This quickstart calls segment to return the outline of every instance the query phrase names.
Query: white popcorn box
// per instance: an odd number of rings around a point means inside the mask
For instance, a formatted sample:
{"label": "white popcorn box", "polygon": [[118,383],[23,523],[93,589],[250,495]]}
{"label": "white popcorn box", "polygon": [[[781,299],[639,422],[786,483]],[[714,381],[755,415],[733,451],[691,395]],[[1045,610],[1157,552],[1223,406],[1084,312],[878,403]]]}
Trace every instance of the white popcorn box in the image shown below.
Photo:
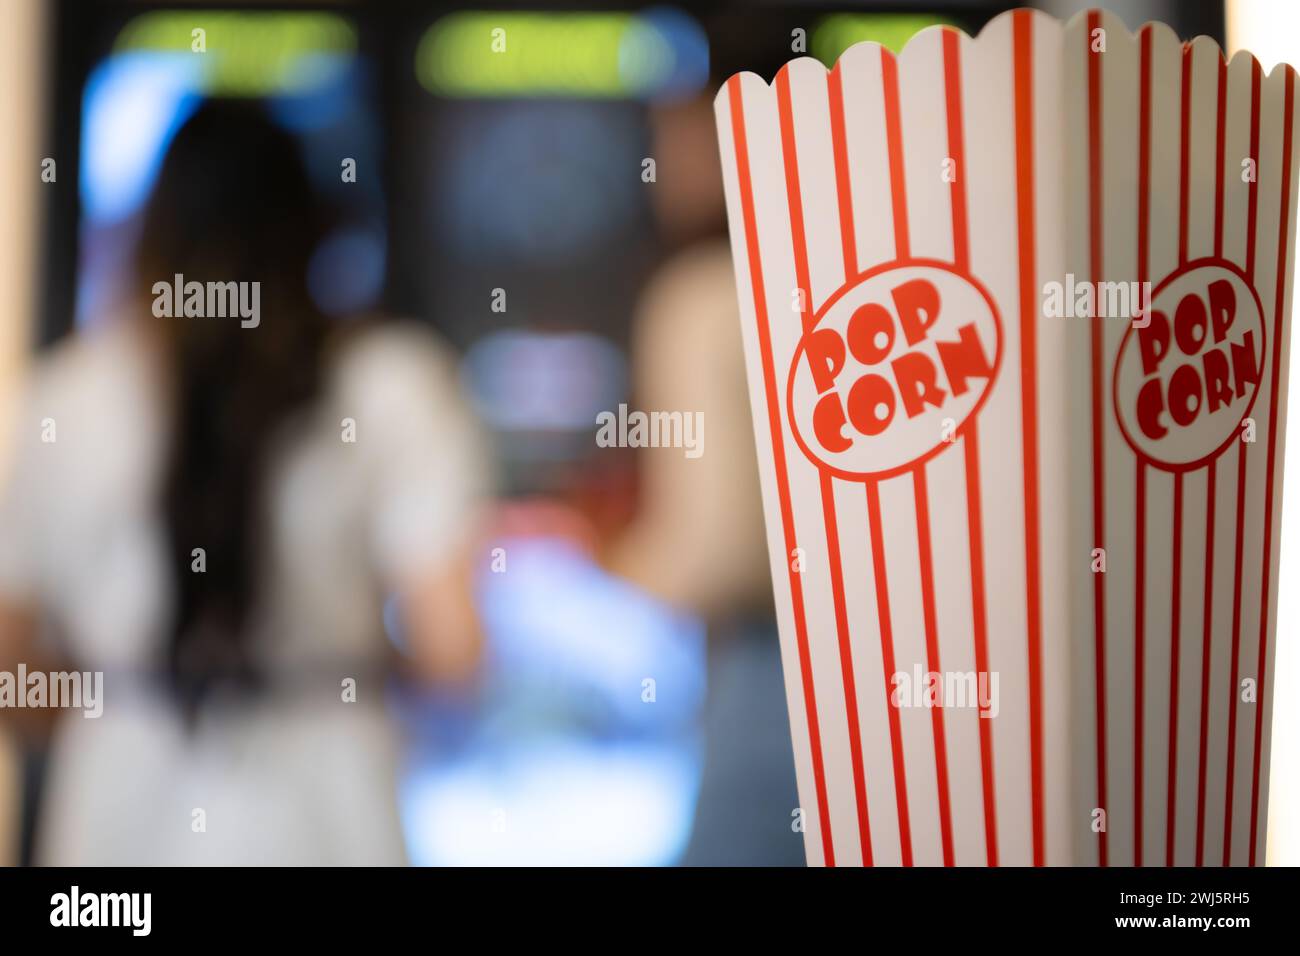
{"label": "white popcorn box", "polygon": [[731,77],[715,100],[726,191],[807,856],[812,865],[1217,865],[1262,863],[1265,831],[1294,214],[1296,209],[1295,72],[1283,64],[1266,75],[1249,53],[1225,60],[1209,38],[1183,43],[1161,24],[1131,34],[1113,14],[1088,11],[1067,23],[1021,9],[995,18],[975,39],[947,27],[922,31],[896,56],[874,43],[855,44],[830,71],[807,57],[786,64],[770,86],[753,73]]}

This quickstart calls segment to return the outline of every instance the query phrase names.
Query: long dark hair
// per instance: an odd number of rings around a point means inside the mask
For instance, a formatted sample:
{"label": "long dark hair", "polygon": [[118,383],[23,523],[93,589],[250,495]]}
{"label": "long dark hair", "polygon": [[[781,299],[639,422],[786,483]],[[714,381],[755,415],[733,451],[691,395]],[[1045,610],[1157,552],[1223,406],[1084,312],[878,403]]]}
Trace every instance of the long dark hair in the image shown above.
{"label": "long dark hair", "polygon": [[[202,105],[177,133],[164,160],[143,224],[138,273],[143,292],[183,274],[184,282],[260,282],[260,315],[257,327],[243,327],[239,315],[184,317],[183,302],[174,302],[171,316],[161,318],[172,397],[171,439],[160,493],[175,597],[166,669],[180,702],[190,714],[216,684],[256,682],[245,634],[263,582],[265,480],[272,438],[293,412],[308,404],[319,389],[328,323],[307,292],[308,260],[326,224],[293,137],[275,125],[255,103],[213,100]],[[202,549],[207,569],[197,572],[195,550]]]}

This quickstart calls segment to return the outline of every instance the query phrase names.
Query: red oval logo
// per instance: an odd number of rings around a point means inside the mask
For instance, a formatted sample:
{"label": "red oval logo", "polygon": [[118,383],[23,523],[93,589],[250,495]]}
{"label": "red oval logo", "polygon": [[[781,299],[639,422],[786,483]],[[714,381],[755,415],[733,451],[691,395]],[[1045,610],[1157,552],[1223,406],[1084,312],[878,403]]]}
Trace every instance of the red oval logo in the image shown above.
{"label": "red oval logo", "polygon": [[818,466],[849,480],[879,479],[897,474],[929,459],[950,444],[983,403],[1000,365],[1001,327],[994,301],[982,285],[943,262],[919,259],[885,264],[856,277],[823,304],[795,353],[788,382],[787,406],[794,437],[805,454]]}
{"label": "red oval logo", "polygon": [[1239,427],[1254,405],[1263,371],[1265,340],[1262,307],[1257,294],[1240,268],[1226,260],[1211,258],[1190,262],[1160,283],[1153,294],[1146,326],[1130,326],[1121,342],[1114,373],[1114,405],[1121,430],[1136,454],[1156,467],[1172,472],[1201,467],[1222,453],[1237,436]]}

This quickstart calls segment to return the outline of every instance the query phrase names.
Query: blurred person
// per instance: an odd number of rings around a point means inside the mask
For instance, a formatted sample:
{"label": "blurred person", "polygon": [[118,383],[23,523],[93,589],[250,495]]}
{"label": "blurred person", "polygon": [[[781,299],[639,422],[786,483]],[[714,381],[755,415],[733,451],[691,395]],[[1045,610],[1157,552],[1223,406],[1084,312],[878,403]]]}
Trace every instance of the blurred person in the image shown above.
{"label": "blurred person", "polygon": [[[36,860],[48,864],[392,864],[406,861],[397,806],[398,740],[383,703],[396,660],[383,628],[385,596],[395,594],[409,668],[424,681],[449,684],[471,681],[482,645],[471,601],[467,556],[487,469],[449,354],[423,329],[398,323],[330,323],[307,293],[308,262],[326,224],[294,142],[254,104],[215,101],[204,104],[175,135],[145,215],[138,259],[138,296],[122,314],[62,343],[39,363],[26,390],[10,472],[0,493],[0,668],[58,651],[78,669],[103,672],[102,717],[63,712],[54,729],[38,822]],[[183,281],[258,282],[257,318],[186,315],[182,300],[160,308],[164,288]]]}
{"label": "blurred person", "polygon": [[633,328],[633,388],[637,409],[704,413],[705,454],[691,460],[676,450],[641,451],[638,514],[610,553],[612,569],[656,596],[704,616],[709,629],[708,696],[705,721],[705,763],[692,837],[682,861],[686,865],[802,865],[805,861],[801,837],[791,826],[798,798],[771,583],[732,256],[726,233],[725,205],[711,96],[655,106],[650,115],[658,181],[649,187],[658,225],[671,254],[643,291]]}

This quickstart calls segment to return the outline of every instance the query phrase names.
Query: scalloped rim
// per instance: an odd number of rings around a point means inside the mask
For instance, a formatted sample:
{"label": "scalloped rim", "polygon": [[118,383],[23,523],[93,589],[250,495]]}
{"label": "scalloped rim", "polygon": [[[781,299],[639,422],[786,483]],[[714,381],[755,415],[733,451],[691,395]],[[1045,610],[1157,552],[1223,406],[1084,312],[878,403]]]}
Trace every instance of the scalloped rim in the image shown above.
{"label": "scalloped rim", "polygon": [[1268,71],[1264,71],[1257,58],[1248,50],[1240,49],[1229,59],[1214,38],[1202,33],[1186,41],[1180,40],[1171,26],[1159,21],[1147,21],[1135,32],[1130,30],[1114,12],[1095,8],[1080,11],[1065,22],[1047,13],[1033,8],[1022,7],[1004,11],[990,19],[974,37],[959,28],[944,24],[929,25],[912,35],[897,54],[875,40],[860,41],[851,45],[837,59],[834,67],[828,68],[817,59],[810,56],[797,57],[786,62],[769,82],[753,71],[739,71],[724,81],[715,97],[715,101],[723,95],[731,81],[739,78],[743,85],[749,76],[771,89],[782,74],[791,72],[797,65],[805,62],[818,65],[827,75],[838,70],[845,57],[859,48],[877,48],[882,57],[889,57],[897,61],[906,56],[908,50],[921,38],[933,32],[951,32],[968,40],[977,41],[993,26],[1022,12],[1027,12],[1036,18],[1044,18],[1058,24],[1064,31],[1094,12],[1116,24],[1130,40],[1136,41],[1146,32],[1165,32],[1183,46],[1211,44],[1214,48],[1220,61],[1229,67],[1239,59],[1247,60],[1260,70],[1262,79],[1267,82],[1282,70],[1295,72],[1295,67],[1281,61]]}

